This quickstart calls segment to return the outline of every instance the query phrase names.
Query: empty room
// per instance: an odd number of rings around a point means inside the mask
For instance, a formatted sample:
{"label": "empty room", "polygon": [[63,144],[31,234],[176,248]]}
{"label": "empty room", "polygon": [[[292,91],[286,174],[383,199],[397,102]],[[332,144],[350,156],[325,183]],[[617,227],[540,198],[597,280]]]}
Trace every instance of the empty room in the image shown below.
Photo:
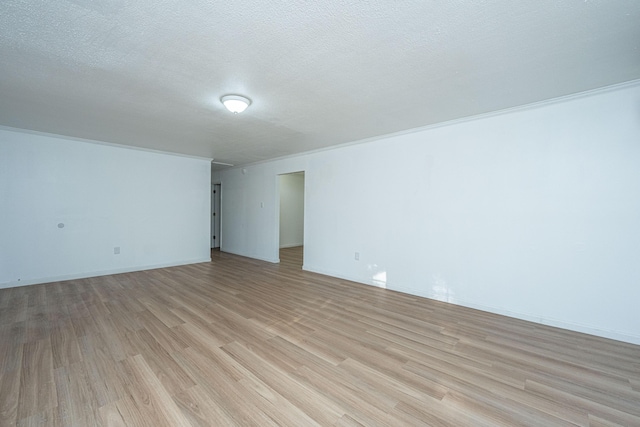
{"label": "empty room", "polygon": [[636,0],[448,1],[242,1],[6,0],[0,4],[0,426],[582,426],[605,427],[640,426],[640,2]]}

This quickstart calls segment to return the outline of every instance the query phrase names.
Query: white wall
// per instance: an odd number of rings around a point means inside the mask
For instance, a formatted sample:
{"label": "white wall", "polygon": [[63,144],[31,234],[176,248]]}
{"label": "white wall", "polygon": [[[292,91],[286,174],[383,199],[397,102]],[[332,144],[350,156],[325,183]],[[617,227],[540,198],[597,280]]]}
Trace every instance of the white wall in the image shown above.
{"label": "white wall", "polygon": [[[637,308],[640,296],[640,87],[635,83],[544,104],[334,149],[246,167],[246,174],[236,168],[221,172],[224,193],[223,210],[224,250],[265,260],[277,261],[276,175],[305,169],[305,269],[435,299],[640,344],[640,316]],[[357,250],[360,260],[353,259]]]}
{"label": "white wall", "polygon": [[291,174],[280,175],[280,187],[279,185],[280,196],[279,247],[284,248],[302,246],[304,238],[304,173],[295,173]]}
{"label": "white wall", "polygon": [[[210,161],[86,142],[0,128],[0,288],[118,272],[205,261],[209,260]],[[114,247],[120,247],[120,254],[114,255]]]}

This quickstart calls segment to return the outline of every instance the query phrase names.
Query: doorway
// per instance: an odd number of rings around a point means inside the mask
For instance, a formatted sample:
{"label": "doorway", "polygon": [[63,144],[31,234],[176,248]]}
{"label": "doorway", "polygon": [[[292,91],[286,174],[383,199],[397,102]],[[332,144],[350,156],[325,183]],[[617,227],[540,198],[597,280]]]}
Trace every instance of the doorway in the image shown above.
{"label": "doorway", "polygon": [[304,198],[305,176],[304,171],[279,175],[279,199],[280,206],[279,213],[279,257],[282,265],[301,269],[303,264],[304,236]]}
{"label": "doorway", "polygon": [[221,202],[221,184],[212,184],[211,211],[211,249],[216,249],[220,248],[221,244],[221,232],[220,228],[221,222],[221,210],[220,206]]}

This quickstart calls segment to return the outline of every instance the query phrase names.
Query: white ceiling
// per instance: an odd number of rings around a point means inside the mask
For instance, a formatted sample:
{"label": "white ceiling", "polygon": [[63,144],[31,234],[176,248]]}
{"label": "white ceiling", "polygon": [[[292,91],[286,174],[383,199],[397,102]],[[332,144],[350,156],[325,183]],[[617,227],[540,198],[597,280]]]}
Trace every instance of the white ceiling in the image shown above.
{"label": "white ceiling", "polygon": [[[0,125],[206,157],[235,164],[248,163],[512,107],[640,78],[640,0],[372,0],[368,1],[186,0],[2,0],[0,7]],[[228,113],[218,101],[226,93],[244,94],[254,102],[241,116]]]}

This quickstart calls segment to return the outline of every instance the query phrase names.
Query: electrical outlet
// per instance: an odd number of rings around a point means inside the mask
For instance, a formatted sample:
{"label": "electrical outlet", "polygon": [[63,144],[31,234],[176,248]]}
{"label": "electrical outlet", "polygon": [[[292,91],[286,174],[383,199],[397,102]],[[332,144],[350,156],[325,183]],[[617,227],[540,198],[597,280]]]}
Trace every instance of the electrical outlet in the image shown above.
{"label": "electrical outlet", "polygon": [[354,260],[355,259],[357,262],[360,258],[360,256],[359,252],[355,252]]}
{"label": "electrical outlet", "polygon": [[117,255],[118,254],[120,254],[120,247],[114,247],[113,253]]}

